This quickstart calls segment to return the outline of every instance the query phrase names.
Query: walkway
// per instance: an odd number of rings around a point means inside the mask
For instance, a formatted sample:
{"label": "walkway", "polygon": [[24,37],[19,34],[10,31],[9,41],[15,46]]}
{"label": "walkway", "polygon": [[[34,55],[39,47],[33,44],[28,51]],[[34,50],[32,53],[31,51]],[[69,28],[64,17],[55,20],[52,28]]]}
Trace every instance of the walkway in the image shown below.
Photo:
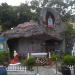
{"label": "walkway", "polygon": [[[51,69],[49,66],[42,67],[44,66],[40,67],[38,67],[38,74],[41,75],[62,75],[60,72],[57,72],[57,74],[56,73],[56,69],[52,67]],[[37,74],[37,67],[34,68],[34,69]]]}

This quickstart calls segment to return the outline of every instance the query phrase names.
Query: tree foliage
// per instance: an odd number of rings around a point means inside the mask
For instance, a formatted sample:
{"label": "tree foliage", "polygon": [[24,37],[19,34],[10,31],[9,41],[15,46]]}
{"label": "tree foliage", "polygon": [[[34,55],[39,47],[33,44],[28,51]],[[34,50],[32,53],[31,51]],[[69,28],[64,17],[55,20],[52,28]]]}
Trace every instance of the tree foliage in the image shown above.
{"label": "tree foliage", "polygon": [[30,6],[27,4],[23,4],[23,3],[19,6],[11,6],[6,3],[2,3],[0,6],[0,25],[2,26],[3,30],[6,30],[12,28],[10,27],[14,27],[21,23],[30,21],[32,19],[36,20],[36,13],[31,12],[31,6]]}
{"label": "tree foliage", "polygon": [[29,6],[28,3],[22,3],[21,5],[17,6],[13,6],[9,5],[6,3],[2,3],[0,6],[0,24],[3,28],[4,30],[9,29],[12,27],[14,27],[21,23],[29,21],[32,19],[34,20],[38,20],[39,19],[39,15],[41,10],[41,8],[46,7],[50,7],[54,8],[52,7],[56,8],[56,9],[59,13],[63,21],[70,19],[71,17],[72,12],[71,11],[75,9],[75,0],[64,0],[66,1],[62,0],[33,0],[29,3],[31,4]]}

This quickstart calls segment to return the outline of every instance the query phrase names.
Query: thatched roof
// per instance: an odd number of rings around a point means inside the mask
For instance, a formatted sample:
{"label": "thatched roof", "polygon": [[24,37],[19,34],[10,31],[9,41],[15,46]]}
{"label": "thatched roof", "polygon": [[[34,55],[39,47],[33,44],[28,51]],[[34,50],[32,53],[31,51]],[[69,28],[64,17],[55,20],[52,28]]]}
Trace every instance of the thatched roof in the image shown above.
{"label": "thatched roof", "polygon": [[16,27],[3,33],[2,36],[4,36],[8,38],[12,38],[23,37],[28,37],[36,35],[44,34],[45,33],[45,29],[40,25],[36,22],[30,21],[31,22],[27,22],[20,24]]}

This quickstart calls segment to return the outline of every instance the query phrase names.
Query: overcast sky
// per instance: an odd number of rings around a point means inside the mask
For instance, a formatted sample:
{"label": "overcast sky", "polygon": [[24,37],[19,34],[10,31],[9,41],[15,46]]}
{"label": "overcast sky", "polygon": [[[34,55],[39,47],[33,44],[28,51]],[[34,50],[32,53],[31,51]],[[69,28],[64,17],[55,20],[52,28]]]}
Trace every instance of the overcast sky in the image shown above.
{"label": "overcast sky", "polygon": [[5,2],[9,4],[10,5],[16,6],[22,4],[20,3],[25,3],[25,1],[31,2],[30,1],[32,0],[0,0],[0,4]]}

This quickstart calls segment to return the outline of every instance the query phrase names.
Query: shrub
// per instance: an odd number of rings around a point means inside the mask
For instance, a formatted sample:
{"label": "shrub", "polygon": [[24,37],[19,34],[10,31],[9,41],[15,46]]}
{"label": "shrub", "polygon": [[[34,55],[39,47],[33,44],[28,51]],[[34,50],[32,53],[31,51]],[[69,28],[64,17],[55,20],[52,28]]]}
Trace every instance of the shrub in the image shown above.
{"label": "shrub", "polygon": [[65,55],[63,59],[63,63],[67,65],[71,65],[75,64],[75,57],[70,55]]}
{"label": "shrub", "polygon": [[35,65],[35,58],[31,57],[29,57],[29,59],[27,61],[27,65],[31,66]]}
{"label": "shrub", "polygon": [[31,70],[34,65],[35,65],[36,61],[34,57],[30,56],[29,59],[28,58],[26,63],[29,69]]}
{"label": "shrub", "polygon": [[51,60],[54,61],[58,61],[60,59],[58,55],[57,54],[53,54],[51,57]]}
{"label": "shrub", "polygon": [[9,54],[10,53],[6,52],[2,51],[4,52],[0,52],[0,64],[2,65],[6,65],[4,64],[9,63]]}

